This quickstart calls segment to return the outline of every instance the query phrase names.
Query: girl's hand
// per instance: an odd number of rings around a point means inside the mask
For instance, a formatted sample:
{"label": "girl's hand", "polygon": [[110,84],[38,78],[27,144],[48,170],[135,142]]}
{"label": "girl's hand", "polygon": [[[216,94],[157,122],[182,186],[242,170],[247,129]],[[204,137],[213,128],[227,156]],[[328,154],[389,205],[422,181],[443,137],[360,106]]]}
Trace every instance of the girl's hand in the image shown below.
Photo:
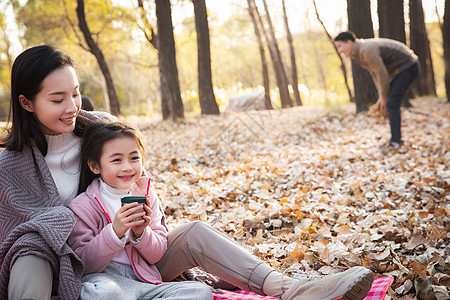
{"label": "girl's hand", "polygon": [[148,221],[144,220],[133,222],[134,219],[145,216],[147,212],[143,212],[135,214],[134,213],[143,208],[143,205],[136,202],[130,203],[123,206],[118,210],[114,219],[112,226],[114,231],[119,239],[123,237],[128,230],[134,226],[142,224]]}
{"label": "girl's hand", "polygon": [[144,205],[145,214],[143,217],[144,220],[139,220],[141,221],[134,222],[132,229],[133,233],[136,238],[140,238],[142,235],[145,229],[149,224],[151,220],[151,217],[152,211],[148,205],[149,200],[147,198],[147,203],[148,204]]}

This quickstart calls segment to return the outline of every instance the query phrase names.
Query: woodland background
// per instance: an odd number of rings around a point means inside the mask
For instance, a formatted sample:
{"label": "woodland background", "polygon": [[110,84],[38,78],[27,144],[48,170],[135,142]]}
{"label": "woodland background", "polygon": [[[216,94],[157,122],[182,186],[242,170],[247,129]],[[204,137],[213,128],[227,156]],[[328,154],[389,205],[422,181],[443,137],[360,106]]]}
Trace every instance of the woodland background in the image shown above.
{"label": "woodland background", "polygon": [[[363,0],[333,1],[329,0],[277,1],[228,1],[232,12],[227,14],[215,11],[208,13],[208,5],[214,6],[213,1],[123,0],[43,0],[1,0],[0,7],[0,118],[6,118],[8,111],[9,83],[10,67],[15,57],[24,48],[43,43],[51,44],[69,53],[77,62],[82,94],[91,97],[97,109],[106,110],[116,114],[178,119],[190,114],[217,114],[224,111],[230,97],[238,96],[251,92],[264,92],[267,108],[283,108],[298,105],[328,105],[348,102],[351,98],[357,105],[357,111],[364,111],[377,99],[376,91],[367,72],[337,54],[329,38],[344,30],[350,29],[363,39],[377,36],[397,39],[409,45],[421,58],[421,78],[417,81],[415,95],[428,95],[445,97],[450,76],[444,77],[450,61],[448,1],[427,0],[423,3],[428,9],[425,17],[421,0]],[[339,10],[331,23],[328,7]]]}
{"label": "woodland background", "polygon": [[[96,109],[108,111],[136,124],[142,130],[147,147],[146,167],[153,178],[154,187],[160,196],[171,227],[193,220],[204,220],[280,270],[291,268],[311,274],[326,274],[355,265],[366,265],[379,276],[395,276],[387,299],[448,299],[450,286],[450,204],[449,139],[450,1],[418,0],[342,0],[341,17],[330,24],[321,8],[327,2],[331,8],[334,0],[303,0],[229,1],[232,13],[223,18],[222,13],[207,9],[215,0],[98,1],[94,0],[2,0],[0,6],[0,118],[6,120],[8,114],[10,69],[15,56],[23,49],[46,42],[65,51],[75,59],[82,93],[94,101]],[[403,131],[406,147],[396,152],[384,153],[378,147],[389,139],[388,121],[368,108],[378,98],[370,76],[357,65],[337,54],[330,39],[347,28],[362,38],[387,37],[406,42],[420,57],[421,71],[403,111]],[[266,110],[231,112],[225,109],[230,98],[254,92],[263,93]],[[431,7],[435,21],[425,23],[424,6]],[[300,5],[308,7],[302,14],[293,14]]]}

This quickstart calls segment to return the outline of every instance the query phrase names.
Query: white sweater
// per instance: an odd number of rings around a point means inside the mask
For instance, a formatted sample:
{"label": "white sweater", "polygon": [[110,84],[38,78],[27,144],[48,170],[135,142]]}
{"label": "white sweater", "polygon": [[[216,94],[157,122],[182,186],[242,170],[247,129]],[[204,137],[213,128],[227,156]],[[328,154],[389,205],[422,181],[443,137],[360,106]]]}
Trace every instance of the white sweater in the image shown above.
{"label": "white sweater", "polygon": [[65,133],[57,135],[46,135],[48,146],[48,150],[45,159],[54,180],[60,196],[64,204],[67,206],[72,199],[76,197],[79,184],[80,168],[80,153],[81,139],[72,133]]}

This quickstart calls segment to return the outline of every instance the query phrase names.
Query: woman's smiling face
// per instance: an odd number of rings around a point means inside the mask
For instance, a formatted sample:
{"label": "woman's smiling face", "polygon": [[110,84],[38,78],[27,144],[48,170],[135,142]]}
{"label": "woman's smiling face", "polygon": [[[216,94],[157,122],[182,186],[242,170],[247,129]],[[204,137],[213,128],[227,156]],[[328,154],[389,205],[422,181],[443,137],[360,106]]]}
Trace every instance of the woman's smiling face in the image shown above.
{"label": "woman's smiling face", "polygon": [[70,66],[65,66],[51,72],[42,82],[42,88],[32,101],[20,95],[21,102],[24,109],[33,113],[37,120],[41,131],[45,134],[50,135],[55,135],[63,133],[68,133],[74,131],[76,118],[80,110],[81,104],[81,98],[79,90],[79,83],[74,69]]}

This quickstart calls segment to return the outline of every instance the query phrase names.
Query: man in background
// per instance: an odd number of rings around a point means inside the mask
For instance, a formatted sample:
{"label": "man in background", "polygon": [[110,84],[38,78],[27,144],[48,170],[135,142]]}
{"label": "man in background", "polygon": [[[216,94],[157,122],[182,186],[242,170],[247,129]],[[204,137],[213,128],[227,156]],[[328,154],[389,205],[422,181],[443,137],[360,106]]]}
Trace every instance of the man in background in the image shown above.
{"label": "man in background", "polygon": [[384,114],[387,112],[389,116],[391,134],[391,138],[387,146],[390,148],[399,148],[403,143],[401,135],[401,113],[400,109],[402,101],[411,85],[418,74],[419,70],[418,58],[411,49],[404,44],[395,40],[379,38],[365,39],[358,39],[354,33],[349,31],[339,33],[334,40],[338,51],[348,57],[352,58],[362,67],[368,70],[372,77],[378,92],[378,97],[376,105],[380,112]]}

